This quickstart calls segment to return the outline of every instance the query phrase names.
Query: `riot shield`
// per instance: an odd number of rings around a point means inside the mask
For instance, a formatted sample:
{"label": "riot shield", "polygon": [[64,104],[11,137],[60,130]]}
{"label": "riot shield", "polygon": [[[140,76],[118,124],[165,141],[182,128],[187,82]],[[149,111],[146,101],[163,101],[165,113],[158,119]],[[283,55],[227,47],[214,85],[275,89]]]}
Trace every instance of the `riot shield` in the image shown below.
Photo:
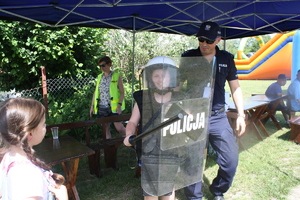
{"label": "riot shield", "polygon": [[[210,62],[202,57],[186,57],[178,59],[177,63],[175,58],[176,69],[168,63],[155,64],[144,69],[144,76],[143,81],[146,81],[148,88],[143,89],[143,98],[141,117],[141,122],[142,132],[155,127],[180,113],[183,115],[182,119],[176,121],[142,138],[141,172],[141,179],[144,195],[151,196],[163,196],[173,191],[201,181],[205,162],[205,152],[207,140],[209,121],[208,123],[211,107],[211,102],[212,90],[214,83],[215,68],[214,59]],[[176,87],[179,85],[183,87]]]}

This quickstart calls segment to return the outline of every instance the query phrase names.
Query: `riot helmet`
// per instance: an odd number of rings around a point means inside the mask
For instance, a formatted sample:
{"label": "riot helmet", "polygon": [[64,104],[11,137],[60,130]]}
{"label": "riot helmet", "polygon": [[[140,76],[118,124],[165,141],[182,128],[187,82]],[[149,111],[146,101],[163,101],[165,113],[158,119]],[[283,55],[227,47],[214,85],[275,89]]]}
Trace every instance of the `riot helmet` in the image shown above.
{"label": "riot helmet", "polygon": [[143,70],[143,84],[144,88],[152,88],[162,90],[173,88],[178,86],[178,69],[176,66],[175,62],[170,58],[163,56],[158,56],[160,57],[155,57],[150,60],[149,61],[146,65]]}

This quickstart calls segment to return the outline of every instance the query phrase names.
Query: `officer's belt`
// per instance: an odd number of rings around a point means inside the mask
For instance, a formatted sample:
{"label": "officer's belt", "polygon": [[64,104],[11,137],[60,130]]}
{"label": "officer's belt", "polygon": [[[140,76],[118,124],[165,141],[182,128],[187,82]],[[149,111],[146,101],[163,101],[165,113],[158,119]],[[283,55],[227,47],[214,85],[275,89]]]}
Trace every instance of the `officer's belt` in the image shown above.
{"label": "officer's belt", "polygon": [[211,116],[215,116],[225,111],[225,106],[224,106],[218,110],[212,110],[211,112]]}

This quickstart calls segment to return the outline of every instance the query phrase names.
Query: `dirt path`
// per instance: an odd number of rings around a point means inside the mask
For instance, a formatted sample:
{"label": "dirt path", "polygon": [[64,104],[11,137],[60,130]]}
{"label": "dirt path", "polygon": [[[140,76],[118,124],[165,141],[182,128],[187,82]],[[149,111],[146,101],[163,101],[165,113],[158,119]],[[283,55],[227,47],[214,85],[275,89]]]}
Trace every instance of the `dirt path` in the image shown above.
{"label": "dirt path", "polygon": [[289,194],[287,198],[289,200],[299,200],[300,198],[300,185],[298,185],[298,186],[292,189]]}

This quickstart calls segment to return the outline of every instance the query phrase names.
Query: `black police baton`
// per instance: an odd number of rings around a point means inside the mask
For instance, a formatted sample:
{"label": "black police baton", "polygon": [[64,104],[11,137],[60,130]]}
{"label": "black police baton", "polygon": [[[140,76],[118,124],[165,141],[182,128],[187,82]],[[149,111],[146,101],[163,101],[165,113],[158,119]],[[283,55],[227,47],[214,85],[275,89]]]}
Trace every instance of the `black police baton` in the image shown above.
{"label": "black police baton", "polygon": [[163,128],[168,125],[178,120],[183,118],[183,114],[179,113],[179,114],[171,118],[166,121],[163,122],[157,126],[137,136],[135,135],[130,136],[128,140],[131,145],[135,145],[137,141],[142,139],[144,137],[152,133],[153,132]]}

